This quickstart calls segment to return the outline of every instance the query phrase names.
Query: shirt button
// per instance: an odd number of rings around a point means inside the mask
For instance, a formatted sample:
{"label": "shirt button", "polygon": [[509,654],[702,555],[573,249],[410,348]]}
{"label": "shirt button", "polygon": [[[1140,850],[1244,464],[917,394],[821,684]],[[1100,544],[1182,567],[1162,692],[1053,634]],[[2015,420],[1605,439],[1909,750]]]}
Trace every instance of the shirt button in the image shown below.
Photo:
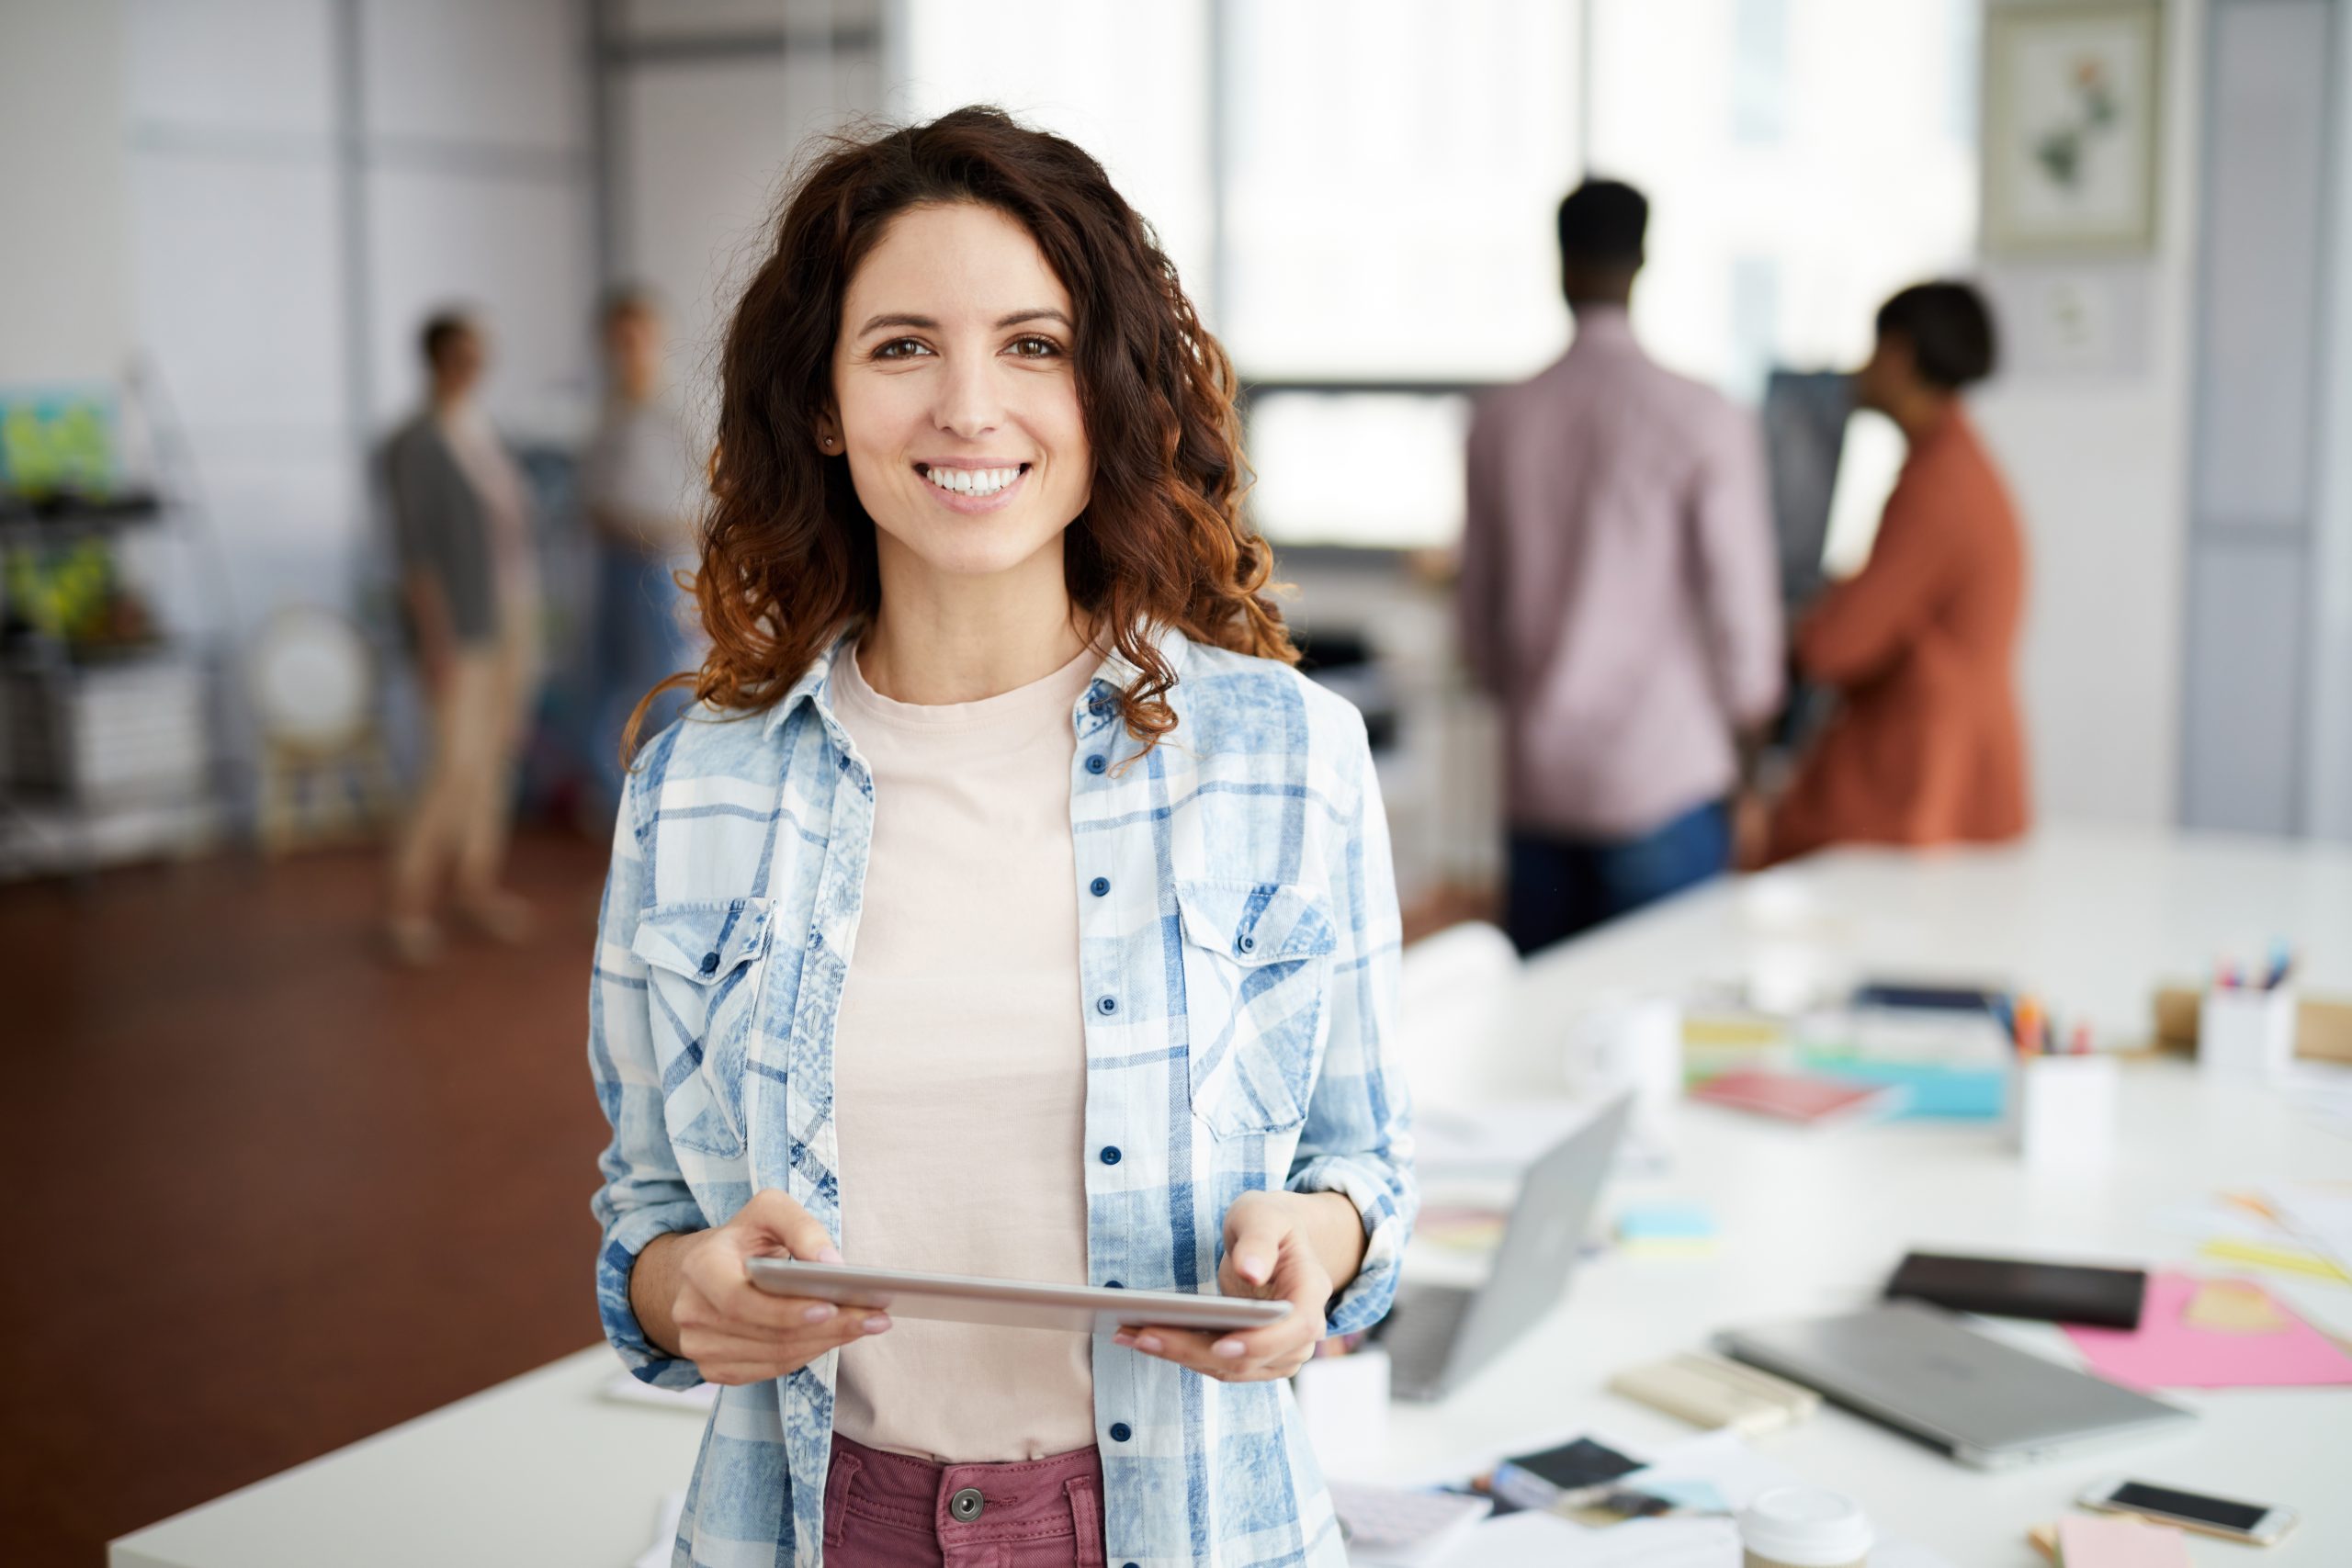
{"label": "shirt button", "polygon": [[1115,1290],[1124,1288],[1122,1282],[1116,1280],[1106,1280],[1103,1288]]}
{"label": "shirt button", "polygon": [[1107,995],[1099,998],[1097,1005],[1098,1010],[1104,1015],[1114,1014],[1117,1010],[1117,1002],[1114,997]]}
{"label": "shirt button", "polygon": [[705,975],[716,973],[720,962],[720,954],[714,951],[705,954],[700,963],[700,972]]}
{"label": "shirt button", "polygon": [[1114,1145],[1106,1145],[1100,1150],[1099,1156],[1101,1162],[1107,1166],[1116,1165],[1120,1162],[1122,1156],[1120,1149]]}
{"label": "shirt button", "polygon": [[968,1523],[979,1517],[984,1510],[985,1504],[983,1495],[977,1488],[966,1487],[954,1492],[949,1501],[949,1511],[956,1520]]}
{"label": "shirt button", "polygon": [[1111,885],[1107,878],[1098,876],[1090,883],[1090,892],[1098,897],[1107,895]]}
{"label": "shirt button", "polygon": [[1110,1435],[1114,1441],[1123,1442],[1128,1441],[1132,1436],[1131,1428],[1125,1423],[1114,1423],[1109,1429]]}
{"label": "shirt button", "polygon": [[1255,944],[1254,938],[1250,936],[1239,937],[1237,946],[1240,952],[1246,953],[1254,951]]}
{"label": "shirt button", "polygon": [[1091,754],[1086,761],[1085,766],[1090,774],[1101,775],[1107,770],[1107,761],[1102,754]]}

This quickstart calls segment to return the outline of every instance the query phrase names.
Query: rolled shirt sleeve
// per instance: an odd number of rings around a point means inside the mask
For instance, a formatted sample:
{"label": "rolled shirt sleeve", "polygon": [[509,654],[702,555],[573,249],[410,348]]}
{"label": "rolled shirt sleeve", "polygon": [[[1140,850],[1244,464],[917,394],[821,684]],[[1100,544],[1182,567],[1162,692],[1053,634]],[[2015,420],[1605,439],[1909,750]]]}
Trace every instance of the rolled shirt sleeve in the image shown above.
{"label": "rolled shirt sleeve", "polygon": [[1353,770],[1360,779],[1351,822],[1336,842],[1328,885],[1336,937],[1329,984],[1329,1030],[1323,1061],[1285,1185],[1293,1192],[1339,1192],[1354,1203],[1365,1225],[1366,1244],[1359,1271],[1329,1307],[1327,1333],[1337,1335],[1365,1329],[1385,1316],[1394,1299],[1402,1258],[1419,1204],[1413,1168],[1409,1099],[1396,1050],[1401,929],[1385,810],[1360,718],[1352,728]]}
{"label": "rolled shirt sleeve", "polygon": [[691,1387],[704,1381],[693,1361],[669,1356],[649,1341],[629,1301],[629,1278],[639,1253],[658,1235],[707,1229],[707,1220],[675,1164],[663,1116],[661,1074],[650,1038],[645,963],[631,951],[642,897],[645,867],[635,823],[639,807],[639,775],[631,774],[624,792],[602,908],[590,1002],[589,1057],[598,1101],[615,1134],[598,1160],[604,1183],[591,1201],[601,1232],[596,1265],[596,1296],[604,1331],[626,1367],[640,1381],[672,1390]]}

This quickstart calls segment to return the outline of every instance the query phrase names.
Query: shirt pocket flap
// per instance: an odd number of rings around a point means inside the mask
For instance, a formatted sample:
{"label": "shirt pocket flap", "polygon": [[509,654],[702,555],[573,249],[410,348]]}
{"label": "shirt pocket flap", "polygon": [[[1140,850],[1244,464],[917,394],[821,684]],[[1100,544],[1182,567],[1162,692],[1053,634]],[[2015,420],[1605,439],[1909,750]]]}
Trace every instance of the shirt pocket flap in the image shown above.
{"label": "shirt pocket flap", "polygon": [[759,954],[769,934],[769,899],[751,897],[728,901],[656,904],[640,916],[631,950],[647,964],[699,983],[715,984]]}
{"label": "shirt pocket flap", "polygon": [[1295,961],[1331,953],[1336,945],[1336,931],[1324,899],[1316,892],[1296,886],[1219,880],[1182,880],[1174,884],[1184,935],[1193,943],[1221,954],[1245,967]]}

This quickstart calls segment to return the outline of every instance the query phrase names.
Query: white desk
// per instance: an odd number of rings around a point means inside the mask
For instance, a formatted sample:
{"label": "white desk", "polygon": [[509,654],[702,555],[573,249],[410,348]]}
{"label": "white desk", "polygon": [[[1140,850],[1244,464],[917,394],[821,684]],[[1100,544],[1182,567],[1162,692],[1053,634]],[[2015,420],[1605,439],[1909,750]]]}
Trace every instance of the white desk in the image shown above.
{"label": "white desk", "polygon": [[701,1443],[700,1414],[611,1401],[596,1393],[620,1368],[609,1348],[598,1345],[114,1541],[108,1568],[467,1568],[544,1563],[574,1568],[623,1568],[651,1542],[662,1495],[684,1487]]}
{"label": "white desk", "polygon": [[[1724,1237],[1716,1256],[1693,1262],[1608,1258],[1582,1271],[1556,1318],[1442,1406],[1396,1409],[1382,1475],[1454,1474],[1468,1462],[1598,1426],[1633,1441],[1672,1442],[1690,1429],[1600,1392],[1608,1374],[1633,1361],[1698,1345],[1724,1324],[1840,1307],[1868,1297],[1907,1246],[2021,1248],[2131,1261],[2182,1257],[2188,1242],[2150,1226],[2153,1209],[2255,1178],[2352,1179],[2352,1141],[2309,1123],[2278,1096],[2253,1089],[2208,1090],[2185,1066],[2163,1062],[2126,1074],[2123,1153],[2095,1179],[2031,1179],[1984,1125],[1902,1123],[1812,1137],[1695,1106],[1681,1112],[1673,1174],[1621,1190],[1701,1197],[1717,1210]],[[2156,981],[2198,976],[2226,946],[2251,956],[2277,936],[2297,942],[2315,987],[2352,992],[2352,854],[2241,840],[2182,840],[2164,834],[2050,832],[2028,850],[1927,859],[1844,852],[1691,896],[1559,950],[1530,967],[1511,1052],[1485,1074],[1496,1086],[1555,1087],[1560,1040],[1576,1008],[1611,991],[1672,991],[1713,979],[1837,985],[1865,972],[1987,975],[2036,987],[2059,1010],[2143,1033]],[[113,1543],[114,1568],[274,1568],[301,1564],[627,1563],[649,1540],[660,1495],[684,1483],[699,1439],[699,1422],[674,1411],[608,1404],[594,1392],[616,1364],[594,1348]],[[1758,1446],[1794,1470],[1858,1495],[1887,1533],[1933,1545],[1968,1568],[2031,1564],[2023,1528],[2058,1515],[2091,1476],[2124,1470],[2302,1509],[2304,1527],[2263,1563],[2352,1563],[2352,1504],[2340,1481],[2352,1441],[2352,1390],[2242,1390],[2176,1396],[2204,1415],[2188,1432],[2088,1460],[1983,1476],[1835,1410]],[[2223,1543],[2197,1543],[2199,1562],[2255,1562]]]}

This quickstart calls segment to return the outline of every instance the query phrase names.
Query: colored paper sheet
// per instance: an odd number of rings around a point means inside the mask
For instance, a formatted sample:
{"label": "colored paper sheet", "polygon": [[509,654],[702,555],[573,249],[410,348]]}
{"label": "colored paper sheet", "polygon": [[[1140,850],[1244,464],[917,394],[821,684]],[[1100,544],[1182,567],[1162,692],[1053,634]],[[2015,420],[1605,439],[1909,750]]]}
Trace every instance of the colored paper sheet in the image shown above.
{"label": "colored paper sheet", "polygon": [[2203,1283],[2193,1276],[2161,1272],[2151,1279],[2139,1330],[2126,1331],[2068,1325],[2065,1330],[2095,1374],[2136,1389],[2251,1386],[2352,1385],[2352,1355],[2274,1299],[2270,1305],[2289,1323],[2281,1331],[2264,1334],[2214,1331],[2189,1322],[2188,1309]]}
{"label": "colored paper sheet", "polygon": [[1699,1240],[1712,1238],[1716,1233],[1716,1221],[1707,1207],[1694,1202],[1660,1201],[1629,1206],[1619,1213],[1616,1229],[1620,1239],[1631,1241]]}
{"label": "colored paper sheet", "polygon": [[2184,1310],[2183,1320],[2188,1326],[2213,1332],[2233,1334],[2268,1334],[2290,1331],[2294,1321],[2263,1288],[2249,1281],[2222,1280],[2202,1281]]}
{"label": "colored paper sheet", "polygon": [[2275,1244],[2233,1237],[2217,1237],[2200,1244],[2198,1253],[2219,1261],[2249,1265],[2333,1280],[2339,1283],[2352,1283],[2352,1278],[2327,1258],[2309,1248],[2284,1242]]}
{"label": "colored paper sheet", "polygon": [[2177,1529],[2130,1519],[2070,1517],[2058,1524],[2059,1559],[2064,1568],[2192,1568],[2183,1533]]}

